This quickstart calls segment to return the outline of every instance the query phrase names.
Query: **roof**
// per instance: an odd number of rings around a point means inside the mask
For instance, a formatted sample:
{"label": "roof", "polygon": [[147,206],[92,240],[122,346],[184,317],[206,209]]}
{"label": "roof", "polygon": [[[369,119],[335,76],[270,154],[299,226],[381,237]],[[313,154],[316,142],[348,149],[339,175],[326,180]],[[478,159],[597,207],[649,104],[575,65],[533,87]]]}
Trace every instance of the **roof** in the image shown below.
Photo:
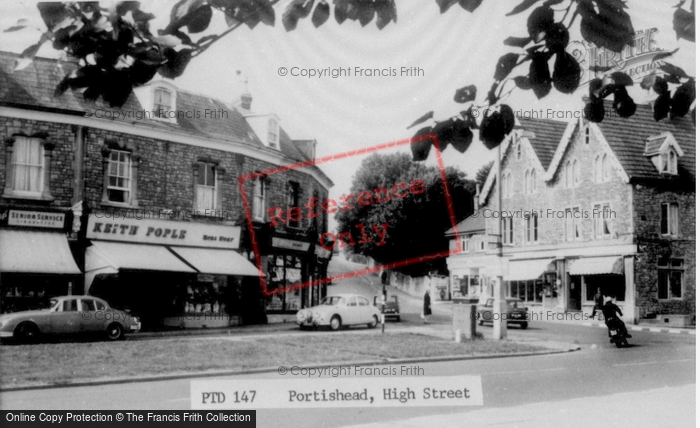
{"label": "roof", "polygon": [[[682,118],[664,119],[658,122],[654,120],[651,105],[638,105],[635,114],[629,118],[623,118],[613,113],[607,113],[604,121],[597,124],[630,179],[660,179],[659,173],[649,157],[644,155],[648,138],[666,132],[670,132],[684,152],[684,155],[678,158],[678,169],[679,177],[695,180],[695,169],[696,165],[695,156],[695,126],[692,120],[692,113]],[[611,102],[606,101],[606,112],[614,112]]]}
{"label": "roof", "polygon": [[[465,234],[482,232],[486,230],[485,218],[484,215],[480,215],[481,209],[470,216],[458,223],[456,227],[456,233],[460,235]],[[455,232],[455,228],[451,228],[446,232],[446,236],[454,236]]]}
{"label": "roof", "polygon": [[544,119],[524,118],[519,118],[521,125],[525,130],[535,133],[535,137],[528,139],[543,167],[547,171],[567,126],[568,122]]}

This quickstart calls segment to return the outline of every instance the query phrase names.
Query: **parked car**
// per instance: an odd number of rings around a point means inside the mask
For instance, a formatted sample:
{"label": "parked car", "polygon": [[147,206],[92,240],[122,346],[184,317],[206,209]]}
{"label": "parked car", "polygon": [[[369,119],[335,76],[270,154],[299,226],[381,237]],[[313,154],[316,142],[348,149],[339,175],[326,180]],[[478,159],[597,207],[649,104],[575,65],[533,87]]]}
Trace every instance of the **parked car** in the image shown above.
{"label": "parked car", "polygon": [[[529,316],[527,307],[524,307],[524,303],[522,300],[515,298],[506,298],[505,300],[507,305],[506,316],[506,324],[519,324],[522,329],[526,329],[528,326]],[[486,300],[484,305],[477,306],[478,320],[478,324],[481,325],[485,322],[493,322],[493,297]]]}
{"label": "parked car", "polygon": [[37,340],[41,335],[101,334],[110,340],[117,340],[122,339],[126,331],[134,332],[140,330],[141,326],[140,321],[126,312],[112,308],[102,299],[92,296],[78,296],[74,295],[57,297],[50,299],[48,308],[44,309],[3,314],[0,318],[0,339],[11,338],[20,342],[29,342]]}
{"label": "parked car", "polygon": [[398,296],[393,295],[385,301],[384,308],[382,312],[382,304],[380,296],[374,296],[374,306],[378,308],[385,317],[385,319],[393,319],[398,322],[401,320],[399,306]]}
{"label": "parked car", "polygon": [[357,325],[366,325],[370,328],[374,328],[378,323],[381,315],[379,310],[370,304],[369,300],[363,296],[350,294],[338,294],[340,295],[326,296],[319,305],[297,311],[296,319],[301,329],[305,329],[313,327],[328,326],[331,330],[335,331],[344,326]]}

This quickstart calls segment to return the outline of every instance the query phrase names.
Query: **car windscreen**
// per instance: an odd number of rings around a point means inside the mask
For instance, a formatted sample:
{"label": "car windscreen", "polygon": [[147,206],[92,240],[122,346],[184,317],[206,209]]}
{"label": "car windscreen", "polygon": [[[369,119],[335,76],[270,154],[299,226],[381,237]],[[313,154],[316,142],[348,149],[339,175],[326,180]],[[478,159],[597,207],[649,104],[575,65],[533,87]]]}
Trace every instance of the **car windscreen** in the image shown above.
{"label": "car windscreen", "polygon": [[515,309],[519,307],[518,305],[518,301],[509,301],[507,302],[509,307]]}

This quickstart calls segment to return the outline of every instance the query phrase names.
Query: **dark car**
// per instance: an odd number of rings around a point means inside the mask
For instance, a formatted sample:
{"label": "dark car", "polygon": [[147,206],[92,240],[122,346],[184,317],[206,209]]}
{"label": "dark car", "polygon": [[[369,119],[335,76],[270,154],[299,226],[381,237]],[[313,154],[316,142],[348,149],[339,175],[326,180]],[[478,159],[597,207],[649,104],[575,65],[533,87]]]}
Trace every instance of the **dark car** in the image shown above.
{"label": "dark car", "polygon": [[378,308],[382,313],[385,317],[385,319],[393,319],[398,322],[401,320],[400,313],[398,297],[395,295],[393,295],[388,297],[384,305],[384,308],[382,312],[382,304],[380,296],[374,296],[374,306]]}
{"label": "dark car", "polygon": [[91,296],[72,295],[52,298],[46,309],[3,314],[0,318],[0,338],[6,339],[11,338],[19,342],[29,342],[37,340],[39,336],[50,335],[100,334],[111,340],[118,340],[123,338],[125,332],[135,332],[140,330],[141,326],[140,321],[126,312],[112,308],[102,299]]}
{"label": "dark car", "polygon": [[[507,324],[518,324],[522,329],[526,329],[528,326],[529,316],[527,307],[524,307],[524,303],[522,300],[515,298],[506,298],[507,309],[505,315]],[[489,298],[484,305],[480,305],[477,307],[478,317],[478,324],[481,325],[485,322],[493,322],[493,298]]]}

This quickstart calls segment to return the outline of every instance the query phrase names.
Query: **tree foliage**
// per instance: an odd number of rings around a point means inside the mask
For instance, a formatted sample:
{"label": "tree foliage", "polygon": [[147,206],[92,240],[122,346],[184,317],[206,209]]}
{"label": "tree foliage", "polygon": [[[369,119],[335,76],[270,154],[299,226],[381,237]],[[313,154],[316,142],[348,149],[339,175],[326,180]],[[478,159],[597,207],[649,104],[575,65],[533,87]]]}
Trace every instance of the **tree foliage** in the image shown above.
{"label": "tree foliage", "polygon": [[[38,10],[48,30],[41,32],[38,42],[25,49],[18,61],[16,68],[26,67],[44,43],[51,42],[54,48],[66,52],[78,60],[80,67],[66,76],[56,89],[56,96],[69,89],[80,89],[88,100],[102,98],[112,106],[120,106],[127,100],[132,88],[147,83],[158,73],[165,77],[176,78],[183,74],[190,61],[237,27],[245,25],[252,29],[261,24],[274,26],[277,18],[274,7],[280,0],[180,0],[171,8],[168,26],[153,32],[150,23],[156,16],[141,10],[138,1],[115,2],[104,8],[99,2],[38,3]],[[634,27],[627,10],[627,2],[622,0],[521,0],[507,15],[529,13],[523,33],[506,37],[503,44],[516,50],[505,54],[496,63],[493,83],[481,105],[473,104],[477,97],[477,88],[473,84],[456,90],[453,101],[460,104],[472,104],[454,116],[421,128],[415,135],[437,134],[441,151],[450,146],[463,153],[472,143],[476,130],[481,141],[489,148],[496,147],[513,128],[512,109],[502,102],[515,89],[531,91],[539,98],[546,97],[553,89],[569,95],[580,86],[581,66],[565,49],[569,41],[569,29],[577,23],[583,38],[599,47],[618,53],[633,43]],[[355,20],[364,26],[372,22],[381,30],[398,19],[395,0],[333,0],[332,7],[328,0],[293,0],[286,4],[281,20],[286,31],[293,31],[301,20],[310,19],[315,27],[326,25],[332,15],[337,24]],[[651,88],[659,96],[653,105],[656,120],[685,116],[695,100],[695,80],[679,68],[667,63],[641,84],[644,89]],[[584,112],[589,120],[600,123],[604,117],[604,99],[613,96],[613,106],[620,116],[629,117],[635,113],[636,105],[626,90],[633,82],[613,73],[610,77],[591,81]],[[673,27],[678,39],[695,42],[695,0],[682,0],[674,7]],[[456,9],[456,5],[469,12],[490,6],[481,0],[434,0],[441,13]],[[215,13],[222,14],[229,28],[219,34],[200,35],[210,27]],[[426,160],[431,146],[424,141],[412,145],[414,160]],[[473,109],[487,107],[493,112],[477,123]],[[25,18],[4,31],[18,31],[30,25]],[[409,128],[433,118],[430,112],[414,122]],[[522,65],[527,65],[528,74],[511,76]],[[657,61],[673,54],[664,53],[652,59]]]}
{"label": "tree foliage", "polygon": [[[442,176],[437,168],[414,162],[408,154],[399,153],[388,155],[375,154],[365,159],[353,178],[351,193],[357,195],[366,190],[370,192],[380,188],[386,188],[390,191],[399,183],[412,183],[415,179],[425,182],[425,192],[418,194],[409,194],[403,198],[393,197],[389,200],[364,206],[357,205],[352,209],[339,211],[336,215],[339,233],[350,232],[356,245],[346,247],[347,251],[371,257],[382,264],[400,262],[448,250],[449,238],[445,237],[445,231],[452,227],[448,210]],[[452,200],[456,222],[473,213],[472,197],[476,183],[467,179],[465,174],[453,168],[446,168],[447,184]],[[419,275],[432,271],[447,272],[444,258],[397,268],[405,273]],[[387,223],[385,245],[376,245],[382,239],[371,227]],[[362,233],[359,224],[364,226],[365,232],[371,240],[361,245]]]}

